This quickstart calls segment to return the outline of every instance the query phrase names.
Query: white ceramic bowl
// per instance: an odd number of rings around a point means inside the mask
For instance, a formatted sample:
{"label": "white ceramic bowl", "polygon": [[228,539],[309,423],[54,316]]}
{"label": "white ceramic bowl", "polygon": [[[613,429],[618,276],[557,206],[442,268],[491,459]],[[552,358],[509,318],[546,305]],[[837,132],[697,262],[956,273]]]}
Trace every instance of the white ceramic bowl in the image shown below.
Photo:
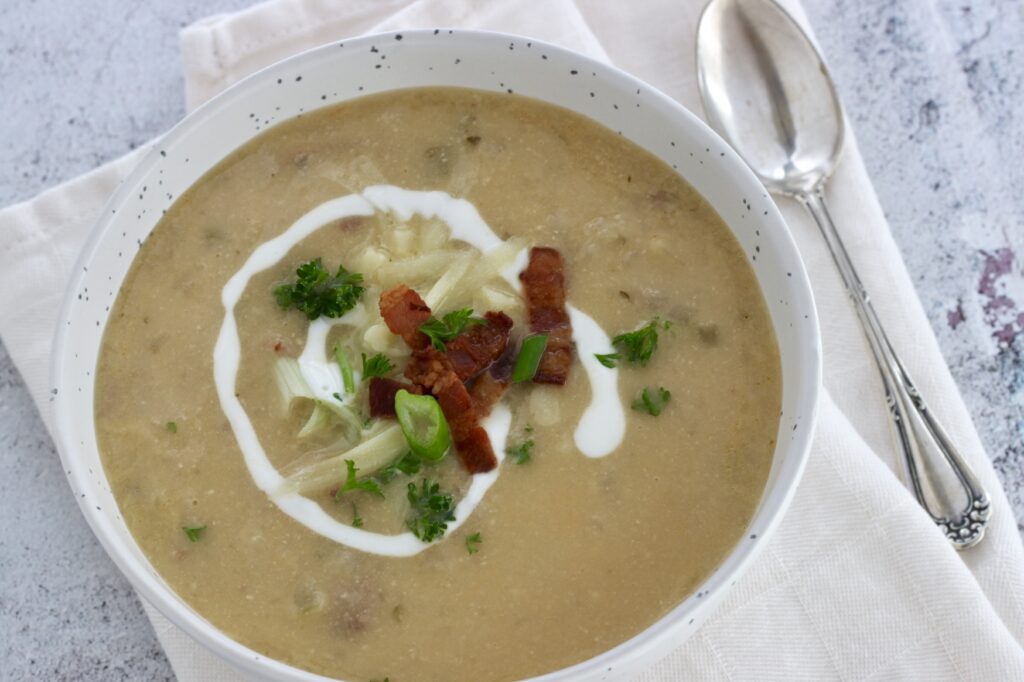
{"label": "white ceramic bowl", "polygon": [[106,208],[80,258],[61,310],[52,364],[52,381],[59,450],[72,488],[84,514],[105,549],[138,591],[170,620],[216,654],[250,675],[281,680],[318,680],[323,678],[268,658],[230,639],[197,613],[170,589],[136,544],[123,521],[101,465],[94,426],[94,373],[104,329],[118,291],[138,248],[173,201],[228,154],[274,124],[315,109],[372,93],[421,86],[458,86],[527,95],[577,111],[618,132],[671,165],[713,205],[749,255],[766,300],[780,348],[783,374],[783,405],[775,455],[765,494],[743,540],[696,592],[648,629],[602,655],[535,679],[547,681],[620,679],[665,655],[698,627],[764,545],[789,504],[807,459],[820,380],[820,340],[810,286],[790,233],[766,191],[731,148],[693,114],[661,93],[621,71],[566,50],[526,38],[501,34],[442,29],[380,34],[322,46],[272,66],[240,82],[187,117],[167,135],[124,182]]}

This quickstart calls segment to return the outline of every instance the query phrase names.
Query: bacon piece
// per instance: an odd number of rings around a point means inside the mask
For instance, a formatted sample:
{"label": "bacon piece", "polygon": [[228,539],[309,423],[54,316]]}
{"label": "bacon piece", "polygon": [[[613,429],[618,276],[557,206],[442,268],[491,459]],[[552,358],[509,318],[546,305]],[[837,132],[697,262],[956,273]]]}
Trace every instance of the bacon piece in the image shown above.
{"label": "bacon piece", "polygon": [[396,287],[381,294],[379,305],[381,315],[390,331],[402,337],[411,348],[418,349],[426,347],[430,342],[428,337],[419,331],[419,327],[428,321],[431,316],[431,311],[419,294],[404,284],[400,284]]}
{"label": "bacon piece", "polygon": [[486,417],[501,398],[508,387],[509,383],[496,378],[489,372],[485,372],[478,377],[469,389],[471,399],[478,417]]}
{"label": "bacon piece", "polygon": [[506,350],[513,321],[504,312],[486,312],[485,317],[486,323],[473,325],[447,344],[447,356],[459,378],[465,380],[472,378],[493,363]]}
{"label": "bacon piece", "polygon": [[446,355],[429,346],[414,351],[405,370],[406,377],[435,396],[448,422],[457,452],[464,467],[472,474],[490,471],[498,465],[487,432],[479,425],[477,414],[467,388],[454,370]]}
{"label": "bacon piece", "polygon": [[479,424],[474,423],[472,427],[462,433],[456,442],[457,452],[464,466],[470,474],[485,473],[497,467],[497,460],[487,433]]}
{"label": "bacon piece", "polygon": [[369,384],[368,398],[371,417],[388,417],[392,418],[396,416],[395,407],[395,396],[398,391],[403,389],[415,394],[421,394],[422,390],[419,386],[398,381],[393,379],[380,377],[372,377]]}
{"label": "bacon piece", "polygon": [[469,388],[470,393],[477,415],[481,418],[489,415],[493,407],[500,399],[511,383],[511,375],[517,352],[514,344],[508,344],[500,357],[491,364],[487,371],[479,375]]}
{"label": "bacon piece", "polygon": [[557,250],[546,247],[535,247],[531,249],[528,266],[520,275],[528,307],[530,328],[533,333],[548,333],[548,342],[533,381],[537,383],[565,384],[573,357],[572,331],[571,323],[565,307],[565,288],[564,269],[561,255]]}

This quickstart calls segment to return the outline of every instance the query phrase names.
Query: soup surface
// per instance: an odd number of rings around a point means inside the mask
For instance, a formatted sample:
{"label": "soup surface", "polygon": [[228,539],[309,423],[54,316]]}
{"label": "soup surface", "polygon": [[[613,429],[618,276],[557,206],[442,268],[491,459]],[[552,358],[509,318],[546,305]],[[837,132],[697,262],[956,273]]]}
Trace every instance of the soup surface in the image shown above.
{"label": "soup surface", "polygon": [[[96,419],[104,465],[126,523],[156,569],[191,606],[228,635],[270,657],[328,676],[355,681],[512,680],[552,671],[594,656],[639,633],[690,594],[739,540],[761,497],[774,448],[781,394],[778,352],[762,295],[742,250],[713,209],[666,165],[627,140],[577,114],[527,98],[453,89],[416,89],[358,99],[278,125],[237,151],[180,198],[141,247],[109,321],[97,371]],[[401,556],[351,547],[287,513],[255,481],[215,381],[215,348],[226,315],[221,291],[260,246],[282,234],[318,205],[378,185],[443,192],[467,200],[504,244],[552,247],[563,257],[567,301],[612,337],[655,321],[659,343],[647,362],[630,361],[628,343],[611,344],[597,331],[614,368],[582,363],[578,351],[564,386],[522,382],[508,388],[496,413],[512,415],[507,432],[487,426],[502,461],[479,504],[441,537]],[[353,538],[405,533],[418,508],[407,491],[428,478],[457,503],[476,482],[453,453],[438,463],[419,462],[418,471],[371,478],[381,490],[346,489],[345,444],[397,432],[392,419],[368,419],[361,354],[386,356],[399,380],[410,351],[382,325],[376,304],[381,292],[403,282],[424,295],[463,258],[470,273],[436,310],[506,311],[516,343],[530,333],[526,306],[513,281],[474,273],[484,255],[439,218],[377,209],[367,215],[333,218],[278,254],[280,259],[248,280],[234,309],[240,349],[233,391],[269,461],[284,476],[314,462],[335,462],[333,479],[300,491],[338,527],[358,529]],[[323,356],[339,345],[356,369],[357,387],[338,399],[363,421],[352,437],[336,406],[310,421],[316,400],[282,400],[279,370],[304,352],[311,323],[301,311],[282,309],[273,292],[281,282],[296,282],[296,267],[317,257],[332,274],[339,265],[362,274],[364,325],[329,325]],[[600,429],[593,447],[610,449],[606,456],[584,456],[576,426],[594,400],[599,371],[609,372],[626,420],[622,443]],[[574,319],[576,351],[589,347]]]}

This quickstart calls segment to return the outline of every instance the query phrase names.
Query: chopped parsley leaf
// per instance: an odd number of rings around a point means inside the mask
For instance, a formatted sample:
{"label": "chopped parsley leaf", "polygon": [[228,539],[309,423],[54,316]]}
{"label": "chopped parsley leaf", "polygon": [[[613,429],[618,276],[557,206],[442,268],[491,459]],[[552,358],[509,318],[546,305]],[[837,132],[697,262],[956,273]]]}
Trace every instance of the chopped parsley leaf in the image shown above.
{"label": "chopped parsley leaf", "polygon": [[363,277],[360,273],[351,273],[340,265],[336,275],[331,276],[319,258],[300,264],[296,271],[297,281],[293,284],[283,283],[274,288],[273,292],[278,304],[284,309],[296,308],[306,314],[308,319],[315,320],[322,315],[331,318],[338,318],[354,308],[365,290],[362,285]]}
{"label": "chopped parsley leaf", "polygon": [[671,392],[660,386],[656,392],[648,388],[644,388],[640,396],[632,404],[632,408],[637,411],[646,412],[653,416],[659,416],[664,408],[671,399]]}
{"label": "chopped parsley leaf", "polygon": [[357,481],[356,474],[358,470],[352,460],[345,460],[347,471],[346,482],[339,488],[335,494],[335,499],[340,499],[344,493],[355,490],[362,490],[379,496],[384,498],[384,494],[377,482],[371,479]]}
{"label": "chopped parsley leaf", "polygon": [[340,393],[336,392],[332,394],[334,398],[340,402],[344,402],[344,398],[343,397]]}
{"label": "chopped parsley leaf", "polygon": [[507,456],[511,457],[517,465],[521,465],[530,461],[532,457],[532,450],[534,443],[533,439],[528,439],[515,446],[508,446],[505,451]]}
{"label": "chopped parsley leaf", "polygon": [[[633,331],[617,335],[613,338],[612,343],[626,360],[632,363],[637,363],[642,366],[647,364],[657,347],[658,343],[658,331],[659,327],[666,330],[671,327],[671,322],[656,317],[645,325]],[[604,365],[606,363],[598,356]]]}
{"label": "chopped parsley leaf", "polygon": [[420,490],[413,481],[408,484],[407,495],[412,507],[412,515],[407,521],[407,525],[414,535],[422,541],[428,543],[443,537],[447,529],[447,524],[455,519],[453,499],[451,495],[445,495],[440,492],[439,484],[423,478]]}
{"label": "chopped parsley leaf", "polygon": [[623,357],[620,353],[610,353],[608,354],[594,354],[595,358],[606,368],[615,368],[617,363],[615,362]]}
{"label": "chopped parsley leaf", "polygon": [[461,333],[467,326],[487,323],[483,318],[474,317],[472,308],[466,308],[445,314],[441,319],[432,317],[418,329],[427,336],[435,348],[441,351],[446,351],[446,343],[452,340]]}
{"label": "chopped parsley leaf", "polygon": [[208,527],[205,525],[192,527],[183,526],[182,529],[191,543],[198,543],[201,539],[203,534]]}
{"label": "chopped parsley leaf", "polygon": [[351,525],[356,528],[363,528],[363,520],[359,514],[356,504],[352,502],[353,519],[352,517]]}
{"label": "chopped parsley leaf", "polygon": [[366,381],[373,377],[385,377],[394,369],[392,364],[388,358],[383,354],[379,353],[369,358],[363,352],[362,357],[362,381]]}
{"label": "chopped parsley leaf", "polygon": [[381,484],[386,484],[401,474],[412,475],[418,473],[421,467],[421,460],[413,453],[410,451],[400,458],[383,468],[376,476]]}
{"label": "chopped parsley leaf", "polygon": [[177,433],[177,424],[173,421],[169,421],[166,425],[166,430],[173,434]]}
{"label": "chopped parsley leaf", "polygon": [[482,542],[481,532],[477,532],[473,534],[466,536],[465,541],[467,550],[470,555],[474,554],[479,551],[479,546]]}
{"label": "chopped parsley leaf", "polygon": [[524,432],[528,433],[532,433],[534,431],[534,427],[532,425],[528,424],[524,427]]}

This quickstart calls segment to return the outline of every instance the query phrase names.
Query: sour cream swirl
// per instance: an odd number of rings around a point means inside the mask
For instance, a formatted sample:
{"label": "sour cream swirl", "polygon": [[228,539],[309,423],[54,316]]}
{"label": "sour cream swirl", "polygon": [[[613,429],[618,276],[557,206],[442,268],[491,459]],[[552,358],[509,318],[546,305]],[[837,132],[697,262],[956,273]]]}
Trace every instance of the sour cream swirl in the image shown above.
{"label": "sour cream swirl", "polygon": [[[442,220],[449,226],[452,238],[465,242],[485,254],[504,243],[485,222],[472,203],[439,191],[416,191],[390,185],[376,185],[358,193],[327,201],[305,214],[280,235],[258,246],[222,289],[221,297],[226,313],[214,350],[214,377],[220,404],[234,433],[253,481],[281,511],[316,533],[357,550],[387,556],[412,556],[430,547],[408,532],[390,535],[355,528],[334,519],[318,503],[295,492],[282,491],[284,479],[270,461],[245,410],[235,393],[241,353],[235,308],[252,277],[279,262],[296,244],[323,226],[352,216],[368,216],[378,212],[390,213],[406,222],[415,215]],[[600,366],[593,354],[610,352],[610,336],[589,316],[572,305],[568,306],[577,351],[591,387],[591,399],[574,432],[575,446],[587,457],[602,457],[616,450],[625,433],[625,413],[618,391],[618,370]],[[340,371],[327,358],[326,341],[331,327],[339,324],[360,325],[367,314],[362,303],[337,320],[320,320],[310,323],[305,347],[299,358],[300,369],[315,394],[325,400],[342,391]],[[500,403],[483,423],[499,461],[499,468],[475,476],[455,511],[455,520],[448,525],[449,535],[468,519],[500,474],[512,413]],[[519,290],[518,276],[528,256],[525,249],[502,276]]]}

